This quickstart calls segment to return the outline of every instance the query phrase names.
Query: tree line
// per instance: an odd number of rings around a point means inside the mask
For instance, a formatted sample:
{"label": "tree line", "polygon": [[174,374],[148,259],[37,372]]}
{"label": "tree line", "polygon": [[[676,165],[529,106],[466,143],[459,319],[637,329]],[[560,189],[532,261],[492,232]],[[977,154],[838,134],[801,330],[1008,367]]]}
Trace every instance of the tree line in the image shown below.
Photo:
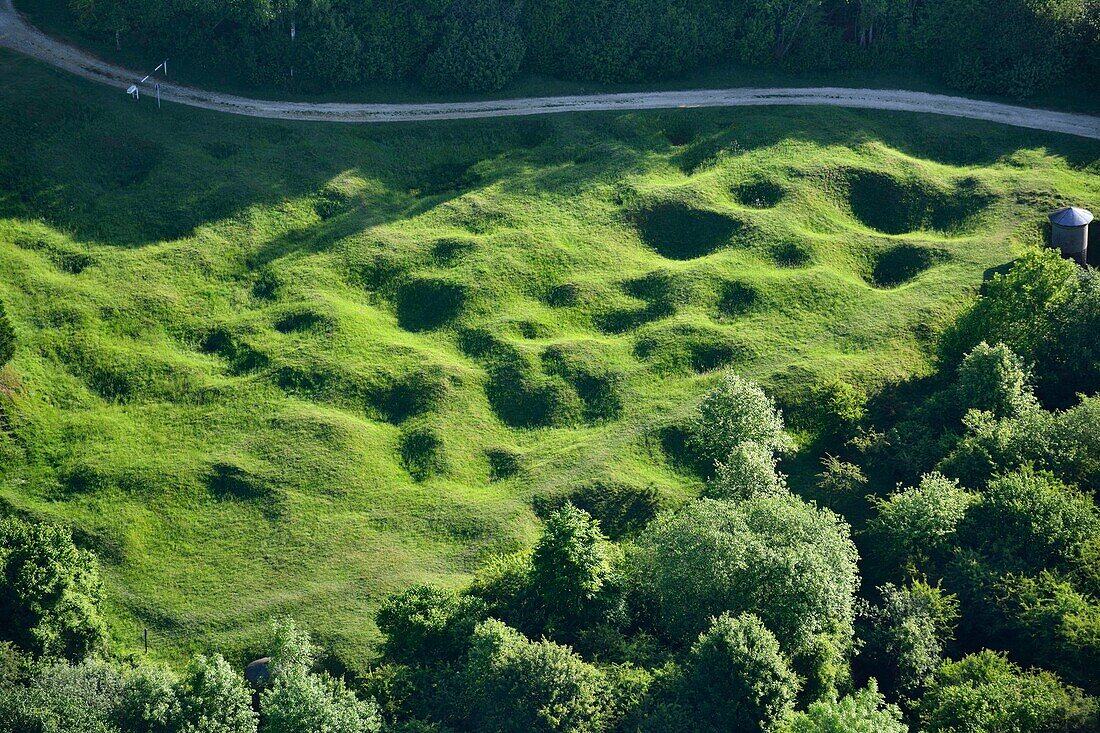
{"label": "tree line", "polygon": [[791,71],[862,69],[920,69],[933,72],[948,85],[966,91],[1026,97],[1066,80],[1094,84],[1100,69],[1100,0],[733,0],[538,0],[246,0],[229,4],[199,0],[67,0],[83,29],[148,49],[150,53],[186,57],[187,63],[242,82],[316,91],[369,81],[416,80],[431,89],[446,91],[496,91],[525,71],[564,79],[638,83],[673,77],[720,62]]}
{"label": "tree line", "polygon": [[937,373],[868,393],[838,380],[815,386],[807,406],[790,410],[807,449],[823,457],[815,486],[793,493],[780,469],[796,445],[773,396],[732,372],[723,373],[682,426],[682,458],[705,478],[701,497],[666,508],[652,491],[602,487],[538,501],[543,530],[534,548],[494,559],[461,591],[419,585],[388,598],[375,615],[384,640],[374,669],[348,681],[317,670],[309,637],[287,620],[275,620],[265,646],[272,659],[251,688],[220,656],[199,656],[181,673],[112,656],[104,641],[97,562],[63,527],[10,515],[0,526],[0,730],[189,733],[433,732],[714,733],[1083,733],[1100,730],[1100,515],[1095,498],[1100,482],[1100,343],[1100,278],[1047,251],[1032,251],[990,282],[940,338]]}

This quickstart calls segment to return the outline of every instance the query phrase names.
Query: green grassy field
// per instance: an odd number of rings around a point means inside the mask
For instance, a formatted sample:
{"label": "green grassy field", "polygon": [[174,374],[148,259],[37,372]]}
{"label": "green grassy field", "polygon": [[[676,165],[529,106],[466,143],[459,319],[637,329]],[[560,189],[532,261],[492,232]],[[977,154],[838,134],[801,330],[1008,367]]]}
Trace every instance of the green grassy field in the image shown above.
{"label": "green grassy field", "polygon": [[1100,146],[1086,141],[930,116],[802,108],[672,111],[389,126],[345,126],[268,122],[130,102],[117,91],[85,84],[0,53],[0,294],[18,330],[18,353],[2,374],[1,499],[17,510],[70,522],[104,560],[112,637],[121,649],[135,649],[144,626],[159,656],[211,647],[244,658],[272,614],[292,613],[351,669],[367,666],[375,636],[371,612],[385,594],[419,580],[458,585],[487,557],[528,545],[537,529],[531,499],[596,483],[657,488],[670,504],[698,490],[698,478],[677,462],[674,431],[719,367],[730,366],[773,387],[787,405],[797,405],[815,381],[839,374],[871,387],[927,369],[929,337],[993,268],[1002,267],[1038,237],[1044,212],[1067,201],[1100,209]]}

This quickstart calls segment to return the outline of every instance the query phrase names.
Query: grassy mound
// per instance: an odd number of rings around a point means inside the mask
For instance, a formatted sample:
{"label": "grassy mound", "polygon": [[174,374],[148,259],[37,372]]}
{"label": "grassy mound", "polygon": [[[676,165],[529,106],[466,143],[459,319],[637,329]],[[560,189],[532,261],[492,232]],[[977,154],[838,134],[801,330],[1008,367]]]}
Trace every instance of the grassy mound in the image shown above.
{"label": "grassy mound", "polygon": [[[835,376],[873,387],[928,366],[922,332],[951,314],[988,271],[1016,258],[1036,230],[1037,201],[1065,200],[1100,209],[1097,144],[944,118],[809,108],[693,110],[379,126],[280,123],[139,103],[0,53],[0,295],[17,332],[16,358],[0,373],[0,502],[20,512],[63,520],[102,555],[111,632],[118,648],[136,650],[142,627],[150,628],[151,653],[168,659],[206,645],[246,660],[271,615],[292,613],[354,671],[368,667],[376,634],[369,619],[383,596],[416,582],[459,584],[488,557],[528,546],[534,535],[536,497],[572,496],[599,515],[609,531],[628,533],[645,514],[700,490],[699,471],[677,428],[723,364],[792,394]],[[905,205],[904,226],[874,221],[868,206],[848,202],[854,170],[889,178],[887,194]],[[959,213],[950,201],[969,181],[971,195]],[[944,252],[927,267],[921,251]],[[898,242],[883,231],[914,231]]]}
{"label": "grassy mound", "polygon": [[703,373],[734,364],[740,360],[746,360],[751,349],[733,334],[713,326],[704,327],[691,324],[677,323],[649,328],[637,341],[634,350],[635,356],[662,373]]}
{"label": "grassy mound", "polygon": [[453,321],[458,317],[469,298],[469,288],[465,285],[434,277],[417,277],[399,286],[396,299],[397,317],[401,327],[411,331],[425,331],[439,328]]}
{"label": "grassy mound", "polygon": [[926,247],[905,243],[884,250],[875,256],[870,280],[875,286],[887,288],[896,287],[908,282],[946,258],[943,252]]}
{"label": "grassy mound", "polygon": [[282,316],[274,323],[274,328],[281,333],[288,334],[319,329],[326,330],[332,326],[331,321],[324,315],[308,309],[293,311]]}
{"label": "grassy mound", "polygon": [[763,209],[773,208],[782,201],[785,191],[778,183],[765,179],[740,184],[734,187],[732,193],[735,200],[742,205],[750,208]]}
{"label": "grassy mound", "polygon": [[774,243],[768,247],[768,254],[773,263],[778,267],[787,268],[803,267],[809,264],[812,258],[812,249],[807,243],[789,239]]}
{"label": "grassy mound", "polygon": [[663,257],[675,260],[688,260],[705,256],[727,245],[733,236],[747,227],[744,222],[730,215],[696,208],[680,201],[669,201],[650,205],[633,214],[633,219],[643,241]]}
{"label": "grassy mound", "polygon": [[399,449],[402,460],[406,468],[415,480],[421,481],[446,471],[448,464],[444,448],[444,440],[438,429],[430,425],[416,425],[403,430],[400,439]]}
{"label": "grassy mound", "polygon": [[849,203],[854,216],[868,227],[887,234],[901,234],[923,230],[950,234],[964,231],[993,201],[994,196],[983,188],[976,179],[968,178],[947,185],[916,176],[904,178],[886,172],[857,170],[848,174]]}
{"label": "grassy mound", "polygon": [[730,281],[722,284],[720,288],[720,298],[718,302],[718,311],[721,316],[733,318],[743,315],[751,310],[757,301],[758,297],[758,292],[751,284],[739,281]]}

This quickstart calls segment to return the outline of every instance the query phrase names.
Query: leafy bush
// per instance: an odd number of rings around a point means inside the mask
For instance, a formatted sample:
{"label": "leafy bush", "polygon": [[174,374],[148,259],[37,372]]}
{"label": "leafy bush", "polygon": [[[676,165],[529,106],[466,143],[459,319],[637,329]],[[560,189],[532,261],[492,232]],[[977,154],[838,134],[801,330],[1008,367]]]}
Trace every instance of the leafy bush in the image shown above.
{"label": "leafy bush", "polygon": [[488,620],[475,630],[473,644],[464,673],[464,686],[468,697],[469,715],[476,729],[509,733],[584,733],[601,731],[604,711],[601,702],[606,685],[603,675],[564,647],[548,641],[533,642],[499,621]]}
{"label": "leafy bush", "polygon": [[264,733],[300,733],[304,731],[332,731],[336,733],[378,733],[382,730],[381,719],[376,705],[371,701],[360,700],[344,685],[343,681],[325,674],[311,674],[299,671],[290,671],[273,677],[270,685],[261,695]]}
{"label": "leafy bush", "polygon": [[199,655],[191,661],[180,683],[179,694],[181,705],[182,733],[255,733],[257,729],[257,717],[252,708],[251,694],[242,676],[236,673],[220,655],[209,656]]}
{"label": "leafy bush", "polygon": [[951,85],[968,91],[1002,93],[1018,97],[1027,97],[1065,75],[1075,51],[1075,34],[1076,18],[1082,6],[1081,0],[1013,0],[995,5],[985,0],[945,0],[926,4],[918,29],[928,62]]}
{"label": "leafy bush", "polygon": [[387,660],[403,664],[414,665],[435,662],[455,661],[467,651],[475,626],[484,620],[485,611],[478,599],[422,585],[411,588],[386,600],[376,614],[377,625],[385,637],[382,648]]}
{"label": "leafy bush", "polygon": [[659,517],[639,538],[639,551],[633,571],[636,583],[653,595],[661,628],[674,638],[686,642],[708,626],[710,618],[723,612],[756,614],[775,635],[785,653],[793,658],[796,670],[808,678],[814,695],[827,688],[842,671],[852,632],[856,583],[856,551],[845,524],[829,511],[817,509],[792,496],[760,497],[737,503],[702,499]]}
{"label": "leafy bush", "polygon": [[182,722],[182,711],[177,678],[170,670],[158,666],[142,665],[128,672],[124,678],[117,707],[113,717],[119,728],[125,731],[140,731],[144,733],[173,733],[178,730]]}
{"label": "leafy bush", "polygon": [[118,705],[123,683],[121,673],[114,667],[101,661],[87,660],[73,666],[65,661],[45,662],[35,666],[25,684],[0,684],[0,730],[12,733],[113,733],[112,716]]}
{"label": "leafy bush", "polygon": [[324,673],[314,673],[311,669],[315,662],[315,651],[307,633],[298,629],[291,618],[273,619],[270,643],[270,675],[260,695],[260,708],[263,718],[262,733],[299,733],[303,731],[331,731],[335,733],[381,733],[381,718],[374,700],[361,700],[345,687],[343,680]]}
{"label": "leafy bush", "polygon": [[532,554],[532,582],[551,631],[557,630],[569,634],[600,622],[608,612],[609,597],[617,559],[616,548],[608,542],[591,516],[569,503],[547,517],[545,528]]}
{"label": "leafy bush", "polygon": [[5,620],[0,626],[0,634],[28,652],[79,660],[104,644],[105,627],[99,612],[101,589],[98,561],[92,553],[75,547],[70,530],[51,523],[30,523],[13,517],[0,520],[0,617]]}
{"label": "leafy bush", "polygon": [[723,612],[694,643],[687,658],[684,679],[684,698],[692,709],[697,730],[737,733],[755,733],[768,730],[773,722],[784,718],[792,709],[799,685],[780,649],[775,637],[755,615],[744,614],[735,618]]}
{"label": "leafy bush", "polygon": [[991,412],[995,418],[1015,417],[1034,405],[1035,399],[1029,386],[1030,376],[1021,359],[1002,343],[992,347],[982,341],[964,357],[958,372],[957,386],[960,408]]}
{"label": "leafy bush", "polygon": [[965,520],[959,524],[959,543],[977,550],[995,567],[1002,572],[1036,572],[1044,568],[1068,570],[1076,566],[1086,543],[1100,540],[1100,511],[1089,497],[1062,484],[1051,476],[1028,470],[994,479],[982,494],[979,501],[969,507]]}
{"label": "leafy bush", "polygon": [[501,89],[518,74],[526,46],[518,26],[518,15],[514,0],[465,0],[452,3],[443,23],[443,27],[438,46],[426,59],[422,76],[427,86],[438,89],[480,91],[495,91]]}
{"label": "leafy bush", "polygon": [[537,608],[534,599],[535,590],[533,585],[531,555],[528,551],[495,557],[480,568],[470,585],[468,593],[486,603],[490,617],[503,620],[516,628],[536,631],[544,626],[541,609]]}
{"label": "leafy bush", "polygon": [[1100,607],[1092,596],[1079,590],[1063,576],[1044,570],[1037,577],[1007,576],[997,585],[996,592],[999,607],[1007,617],[1007,634],[1023,658],[1055,671],[1066,680],[1083,687],[1093,694],[1100,692],[1100,681],[1095,673],[1100,666]]}
{"label": "leafy bush", "polygon": [[817,486],[825,504],[852,521],[854,517],[862,516],[866,511],[866,494],[869,481],[861,468],[856,464],[843,461],[834,456],[826,454],[822,461],[822,471],[817,476]]}
{"label": "leafy bush", "polygon": [[652,485],[642,487],[631,484],[600,480],[596,480],[563,495],[534,498],[534,508],[540,517],[546,518],[554,511],[569,503],[588,513],[599,522],[601,531],[605,532],[611,539],[618,539],[641,530],[657,515],[661,507],[661,496],[659,490]]}
{"label": "leafy bush", "polygon": [[[212,3],[120,0],[67,0],[81,27],[103,40],[121,31],[123,43],[201,60],[204,67],[245,82],[309,90],[332,88],[354,82],[419,78],[435,88],[450,90],[495,90],[510,81],[524,64],[535,72],[567,78],[610,82],[649,81],[681,74],[723,59],[770,68],[823,70],[883,65],[904,66],[920,59],[952,85],[966,89],[1018,95],[1029,95],[1072,71],[1085,80],[1096,66],[1097,28],[1093,0],[1016,0],[1002,7],[985,0],[949,0],[915,5],[898,1],[847,3],[836,0],[767,1],[665,0],[545,0],[520,4],[512,0],[423,0],[299,0],[291,4],[246,0],[225,8]],[[298,33],[293,43],[288,32],[294,23]]]}
{"label": "leafy bush", "polygon": [[861,617],[861,638],[867,644],[862,654],[870,666],[872,675],[886,684],[887,688],[911,697],[922,690],[942,663],[946,643],[952,639],[959,610],[957,598],[923,581],[915,581],[906,588],[888,584],[878,589],[882,599],[878,605],[868,607]]}
{"label": "leafy bush", "polygon": [[1002,731],[1026,731],[1040,733],[1071,733],[1088,730],[1095,725],[1097,712],[1095,700],[1085,697],[1080,690],[1065,686],[1051,673],[1032,671],[1025,672],[1004,657],[990,651],[985,651],[946,664],[937,672],[933,682],[922,699],[919,710],[922,723],[927,733],[954,733],[958,731],[971,731],[975,733],[998,733]]}
{"label": "leafy bush", "polygon": [[869,521],[867,531],[873,540],[878,561],[887,568],[911,567],[919,570],[939,566],[946,561],[956,540],[956,532],[975,499],[955,482],[938,474],[930,474],[922,478],[919,486],[897,491],[884,500],[875,499],[876,516]]}
{"label": "leafy bush", "polygon": [[[1038,344],[1033,354],[1026,355],[1039,365],[1040,385],[1045,399],[1057,406],[1071,404],[1078,394],[1095,394],[1100,384],[1100,346],[1092,335],[1100,328],[1100,275],[1094,269],[1073,273],[1077,283],[1067,298],[1049,313],[1049,336]],[[1100,59],[1100,45],[1095,53]],[[1100,20],[1093,21],[1100,27]]]}
{"label": "leafy bush", "polygon": [[789,450],[793,444],[785,431],[782,416],[774,402],[760,387],[730,371],[722,373],[719,384],[706,394],[697,409],[691,428],[691,440],[698,454],[714,464],[727,460],[742,442],[751,441],[762,449],[773,452]]}
{"label": "leafy bush", "polygon": [[895,705],[886,703],[885,698],[878,691],[875,681],[871,680],[867,688],[836,700],[819,700],[809,705],[805,712],[799,711],[778,727],[777,733],[908,733],[909,730],[902,720],[902,711]]}
{"label": "leafy bush", "polygon": [[842,380],[832,380],[814,388],[812,396],[812,406],[811,410],[815,429],[825,438],[834,442],[841,442],[852,435],[866,415],[866,404],[869,397],[864,390],[858,386]]}
{"label": "leafy bush", "polygon": [[716,499],[747,499],[759,496],[781,496],[787,493],[786,478],[777,468],[777,459],[766,449],[751,441],[746,441],[737,445],[726,460],[717,462],[714,475],[707,483],[704,490],[704,497]]}
{"label": "leafy bush", "polygon": [[[960,362],[963,355],[983,342],[1002,343],[1028,363],[1036,363],[1036,358],[1052,335],[1051,323],[1055,316],[1074,295],[1078,287],[1077,266],[1071,261],[1062,259],[1056,250],[1044,249],[1031,251],[1019,259],[1007,273],[998,273],[984,284],[980,297],[950,326],[941,342],[941,349],[948,363]],[[1043,365],[1037,364],[1037,374],[1043,375]]]}

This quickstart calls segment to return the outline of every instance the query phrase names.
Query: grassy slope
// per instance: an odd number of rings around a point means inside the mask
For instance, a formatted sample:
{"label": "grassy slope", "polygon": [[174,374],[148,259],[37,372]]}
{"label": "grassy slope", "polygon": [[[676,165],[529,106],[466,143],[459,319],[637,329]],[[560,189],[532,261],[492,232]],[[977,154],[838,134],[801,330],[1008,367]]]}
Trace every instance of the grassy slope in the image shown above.
{"label": "grassy slope", "polygon": [[[158,654],[212,646],[244,657],[268,615],[291,611],[352,667],[363,667],[375,635],[370,612],[384,594],[415,581],[458,583],[488,555],[527,545],[536,529],[529,498],[598,479],[658,487],[673,502],[699,485],[662,450],[662,428],[681,418],[719,364],[731,364],[796,400],[813,380],[840,373],[872,385],[925,368],[928,328],[951,313],[988,270],[1010,261],[1035,234],[1043,211],[1066,200],[1100,208],[1100,146],[1076,140],[942,118],[805,108],[592,115],[406,126],[329,126],[255,121],[140,103],[0,53],[0,294],[16,324],[20,350],[3,377],[0,498],[21,510],[65,519],[104,557],[113,635],[123,648],[135,648],[141,626],[149,626]],[[490,481],[492,450],[518,458],[518,475]],[[621,412],[595,398],[601,385],[620,397]],[[446,463],[432,475],[413,477],[425,457]],[[541,409],[556,427],[523,427]],[[425,434],[442,440],[439,452],[425,452]]]}

